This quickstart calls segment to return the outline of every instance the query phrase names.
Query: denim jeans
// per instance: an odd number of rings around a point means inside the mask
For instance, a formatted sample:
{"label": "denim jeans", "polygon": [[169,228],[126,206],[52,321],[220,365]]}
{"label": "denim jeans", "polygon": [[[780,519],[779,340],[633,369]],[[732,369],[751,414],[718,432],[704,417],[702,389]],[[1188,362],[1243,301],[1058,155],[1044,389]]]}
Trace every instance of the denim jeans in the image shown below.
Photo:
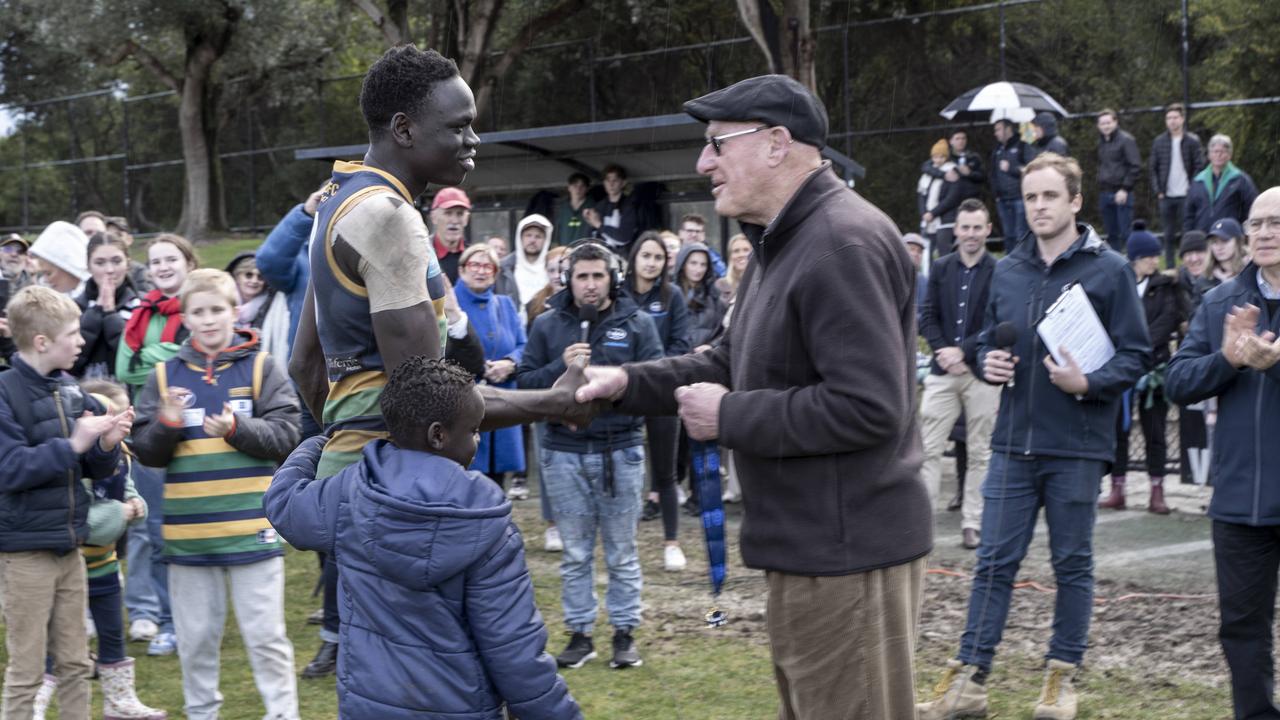
{"label": "denim jeans", "polygon": [[1235,718],[1280,718],[1280,709],[1274,702],[1273,624],[1277,585],[1277,572],[1280,568],[1280,527],[1243,525],[1213,520],[1212,532],[1220,608],[1219,638],[1230,670]]}
{"label": "denim jeans", "polygon": [[123,624],[123,606],[121,590],[117,589],[106,594],[88,597],[88,605],[98,637],[98,664],[111,664],[125,660],[125,636]]}
{"label": "denim jeans", "polygon": [[1115,192],[1101,192],[1099,198],[1099,206],[1108,242],[1113,249],[1124,254],[1133,214],[1133,193],[1128,191],[1125,204],[1120,205],[1115,202]]}
{"label": "denim jeans", "polygon": [[156,623],[162,632],[170,633],[174,631],[169,599],[168,566],[163,554],[163,505],[165,474],[164,468],[151,468],[135,462],[132,466],[132,476],[137,490],[149,506],[146,524],[132,527],[128,530],[125,604],[131,620],[148,619]]}
{"label": "denim jeans", "polygon": [[1017,245],[1019,241],[1028,231],[1024,201],[1020,198],[1000,198],[996,201],[997,209],[1004,238],[1004,248],[1006,253],[1011,252]]}
{"label": "denim jeans", "polygon": [[1166,196],[1159,201],[1159,209],[1164,236],[1166,267],[1172,268],[1176,266],[1175,259],[1176,253],[1180,246],[1180,241],[1183,230],[1186,197],[1171,198]]}
{"label": "denim jeans", "polygon": [[957,659],[989,671],[1007,619],[1014,580],[1031,542],[1040,508],[1044,506],[1049,532],[1049,545],[1057,586],[1052,637],[1046,657],[1079,665],[1086,649],[1093,602],[1093,564],[1092,543],[1099,486],[1106,464],[1102,461],[1071,458],[1011,456],[1007,453],[994,452],[983,487],[984,507],[980,544],[965,629]]}
{"label": "denim jeans", "polygon": [[[582,454],[543,449],[541,461],[542,478],[564,546],[561,564],[562,600],[565,622],[574,632],[590,633],[596,618],[598,601],[594,588],[594,550],[597,528],[602,539],[609,578],[606,599],[609,622],[616,628],[634,628],[640,624],[642,578],[636,538],[645,474],[645,454],[642,445],[603,453]],[[612,475],[612,483],[606,482],[608,473]]]}

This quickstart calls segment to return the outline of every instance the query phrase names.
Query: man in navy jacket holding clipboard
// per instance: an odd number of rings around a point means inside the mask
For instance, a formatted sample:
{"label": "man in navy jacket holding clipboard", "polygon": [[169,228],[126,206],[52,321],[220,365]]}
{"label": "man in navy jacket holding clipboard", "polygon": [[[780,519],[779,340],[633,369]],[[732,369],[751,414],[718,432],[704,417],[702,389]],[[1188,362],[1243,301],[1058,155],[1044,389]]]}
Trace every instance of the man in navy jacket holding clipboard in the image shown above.
{"label": "man in navy jacket holding clipboard", "polygon": [[[1022,193],[1033,242],[1023,241],[996,266],[976,359],[987,383],[1005,385],[992,442],[992,457],[983,490],[985,507],[967,623],[956,659],[950,661],[938,696],[918,706],[920,720],[941,720],[986,712],[986,679],[1007,618],[1014,581],[1043,505],[1050,530],[1049,541],[1057,588],[1053,635],[1047,652],[1044,685],[1033,716],[1041,720],[1075,719],[1077,701],[1072,679],[1086,648],[1093,601],[1093,533],[1099,484],[1113,458],[1116,420],[1121,393],[1149,369],[1151,347],[1133,272],[1124,258],[1110,248],[1089,226],[1075,222],[1083,202],[1080,167],[1075,160],[1044,152],[1023,169]],[[1058,348],[1056,363],[1034,327],[1054,301],[1074,284],[1080,285],[1117,352],[1099,368],[1085,375],[1067,348]],[[1012,347],[996,347],[996,326],[1008,322],[1017,332]]]}

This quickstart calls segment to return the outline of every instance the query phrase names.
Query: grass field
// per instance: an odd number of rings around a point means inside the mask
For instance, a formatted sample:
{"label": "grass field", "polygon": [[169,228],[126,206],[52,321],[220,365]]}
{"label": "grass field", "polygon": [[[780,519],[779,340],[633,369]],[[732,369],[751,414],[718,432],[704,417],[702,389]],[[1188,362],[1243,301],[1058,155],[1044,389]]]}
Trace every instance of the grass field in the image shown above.
{"label": "grass field", "polygon": [[[624,672],[608,669],[608,627],[600,620],[597,648],[603,659],[564,674],[586,717],[623,720],[735,720],[776,718],[777,701],[767,645],[759,618],[731,624],[717,630],[706,629],[686,607],[698,607],[704,597],[705,556],[698,538],[696,523],[685,522],[681,532],[691,566],[681,577],[661,572],[659,523],[641,523],[640,533],[645,575],[646,623],[635,634],[646,664]],[[1230,695],[1224,687],[1160,678],[1154,679],[1140,667],[1085,670],[1077,683],[1083,694],[1080,718],[1158,718],[1162,720],[1210,720],[1229,717]],[[1040,685],[1039,649],[1005,647],[990,681],[992,718],[1029,719]],[[536,598],[550,631],[550,652],[558,652],[567,640],[561,623],[560,587],[555,558],[540,551],[542,528],[535,500],[516,504],[516,519],[525,534]],[[318,648],[317,627],[305,625],[306,616],[320,604],[310,594],[318,574],[313,554],[290,551],[286,559],[286,617],[299,671]],[[223,720],[254,720],[264,713],[234,621],[229,619],[223,644],[221,689],[225,697]],[[168,710],[172,719],[184,716],[178,658],[147,658],[144,645],[132,644],[128,652],[138,658],[138,689],[143,702]],[[917,688],[926,696],[961,630],[949,623],[943,641],[924,642],[917,660]],[[330,720],[337,717],[334,681],[298,681],[302,717],[308,720]],[[256,249],[263,238],[248,235],[199,246],[203,266],[221,268],[237,253]],[[758,575],[740,567],[736,547],[730,553],[730,578]],[[925,604],[940,602],[936,590],[926,588]],[[101,717],[101,693],[95,688],[95,717]],[[597,575],[603,599],[603,568],[598,561]],[[685,595],[678,608],[666,604]],[[8,661],[0,646],[0,664]],[[1010,626],[1026,620],[1013,617]]]}

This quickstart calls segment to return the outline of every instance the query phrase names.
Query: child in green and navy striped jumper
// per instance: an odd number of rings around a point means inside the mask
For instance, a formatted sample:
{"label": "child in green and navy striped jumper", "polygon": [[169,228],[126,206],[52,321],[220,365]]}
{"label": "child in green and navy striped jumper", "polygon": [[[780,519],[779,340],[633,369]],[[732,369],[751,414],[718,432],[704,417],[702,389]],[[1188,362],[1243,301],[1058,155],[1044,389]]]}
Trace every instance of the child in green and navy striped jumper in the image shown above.
{"label": "child in green and navy striped jumper", "polygon": [[283,544],[265,517],[262,501],[276,464],[284,460],[300,438],[300,421],[296,395],[287,377],[260,347],[255,331],[235,328],[237,295],[234,280],[225,272],[203,268],[190,273],[179,294],[183,323],[191,334],[174,358],[157,364],[137,400],[138,418],[134,425],[134,448],[143,464],[167,468],[164,496],[164,545],[187,717],[193,720],[216,719],[223,698],[218,691],[219,653],[225,621],[228,581],[235,613],[268,719],[297,720],[298,706],[292,647],[285,633]]}
{"label": "child in green and navy striped jumper", "polygon": [[[92,496],[88,514],[89,535],[80,550],[85,558],[90,612],[97,632],[98,644],[97,664],[104,696],[103,717],[110,720],[165,720],[167,713],[147,706],[139,701],[135,692],[134,659],[125,655],[124,607],[116,545],[128,527],[145,523],[148,511],[146,503],[136,490],[131,477],[132,458],[124,447],[116,474],[97,480],[82,479]],[[81,388],[113,412],[121,412],[130,406],[124,387],[110,381],[96,379],[81,381]]]}

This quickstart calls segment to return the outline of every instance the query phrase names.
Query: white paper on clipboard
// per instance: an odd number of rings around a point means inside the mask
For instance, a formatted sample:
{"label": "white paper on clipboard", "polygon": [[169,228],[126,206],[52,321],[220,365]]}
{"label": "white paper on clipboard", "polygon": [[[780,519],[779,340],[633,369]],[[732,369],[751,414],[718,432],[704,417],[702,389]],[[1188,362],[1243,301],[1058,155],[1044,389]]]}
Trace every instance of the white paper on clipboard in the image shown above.
{"label": "white paper on clipboard", "polygon": [[1086,374],[1092,373],[1101,367],[1115,355],[1115,348],[1080,283],[1072,283],[1049,308],[1037,326],[1037,332],[1058,365],[1067,364],[1058,350],[1064,346]]}

